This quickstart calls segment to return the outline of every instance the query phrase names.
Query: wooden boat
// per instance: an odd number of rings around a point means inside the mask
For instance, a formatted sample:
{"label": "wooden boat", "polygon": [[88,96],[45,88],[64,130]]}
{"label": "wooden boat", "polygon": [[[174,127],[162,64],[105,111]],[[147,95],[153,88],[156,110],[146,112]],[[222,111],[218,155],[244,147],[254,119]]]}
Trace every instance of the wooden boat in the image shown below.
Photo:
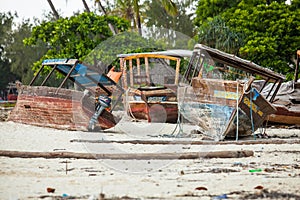
{"label": "wooden boat", "polygon": [[[118,55],[120,60],[120,64],[123,74],[123,86],[127,91],[127,97],[125,102],[128,115],[136,119],[143,119],[149,122],[159,122],[176,123],[178,118],[177,87],[180,77],[179,73],[180,69],[180,62],[183,57],[190,57],[192,52],[187,50],[169,50],[171,51],[151,52],[147,53],[125,54]],[[176,67],[174,71],[169,64],[167,64],[171,61],[176,61]],[[129,65],[129,71],[126,65],[128,61]],[[140,63],[144,62],[144,64]]]}
{"label": "wooden boat", "polygon": [[272,101],[273,106],[278,110],[275,113],[270,115],[267,119],[268,123],[275,124],[297,125],[299,126],[300,124],[300,82],[298,82],[299,67],[300,57],[300,50],[298,50],[297,53],[297,59],[296,64],[295,75],[294,80],[283,84],[282,85],[279,90],[273,102]]}
{"label": "wooden boat", "polygon": [[131,87],[128,91],[128,95],[127,102],[129,105],[128,112],[133,118],[140,119],[148,120],[148,122],[164,122],[173,123],[177,122],[178,114],[177,101],[177,97],[173,90],[169,88],[163,87],[155,87],[143,87],[135,89]]}
{"label": "wooden boat", "polygon": [[[95,101],[94,96],[98,87],[102,89],[98,91],[105,92],[108,97],[111,93],[110,86],[116,86],[115,82],[105,75],[99,73],[95,70],[82,64],[76,59],[51,59],[49,60],[44,60],[42,66],[29,85],[24,85],[20,87],[17,103],[9,116],[8,120],[16,122],[40,126],[62,129],[77,130],[82,130],[86,131],[88,126],[89,121],[95,110]],[[107,129],[113,127],[117,123],[117,119],[108,110],[104,110],[101,116],[98,118],[99,124],[97,125],[99,129]],[[51,75],[54,71],[57,71],[64,75],[65,77],[59,87],[50,87],[44,86]],[[37,81],[39,75],[45,67],[50,67],[51,71],[49,73],[39,86],[34,85]],[[70,80],[78,86],[81,90],[63,88],[63,87],[67,80]],[[91,95],[87,95],[88,90]]]}
{"label": "wooden boat", "polygon": [[278,110],[273,114],[272,114],[267,118],[267,122],[271,124],[277,124],[296,125],[300,126],[300,84],[298,83],[293,83],[294,85],[294,90],[292,93],[288,94],[280,94],[276,96],[275,101],[271,104]]}
{"label": "wooden boat", "polygon": [[[271,103],[273,101],[280,86],[285,77],[270,70],[259,66],[249,61],[240,58],[206,46],[198,43],[195,48],[184,77],[189,84],[181,88],[178,96],[179,102],[183,102],[181,106],[182,113],[188,120],[199,125],[200,129],[206,134],[210,135],[218,139],[222,139],[225,137],[234,137],[251,135],[260,127],[268,116],[276,112],[276,108]],[[272,92],[265,97],[260,94],[268,82],[278,83],[272,88]],[[253,84],[254,80],[253,76],[258,76],[265,80],[265,84],[258,88]],[[245,77],[239,77],[244,80],[236,80],[230,76],[230,72],[238,73],[240,70],[242,76],[249,76],[249,80],[245,80]]]}
{"label": "wooden boat", "polygon": [[18,92],[17,90],[16,83],[12,83],[10,82],[7,87],[7,100],[10,101],[16,101],[18,96]]}

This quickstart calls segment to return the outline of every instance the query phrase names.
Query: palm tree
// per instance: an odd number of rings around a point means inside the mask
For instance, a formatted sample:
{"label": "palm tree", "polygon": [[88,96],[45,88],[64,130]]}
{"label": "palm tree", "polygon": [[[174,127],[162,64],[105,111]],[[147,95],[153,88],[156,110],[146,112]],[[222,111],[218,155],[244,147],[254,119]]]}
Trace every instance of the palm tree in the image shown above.
{"label": "palm tree", "polygon": [[[124,17],[133,23],[135,28],[137,28],[140,35],[142,35],[141,28],[141,18],[140,11],[142,7],[142,5],[140,5],[140,0],[117,0],[116,4],[117,4],[118,9],[113,12],[118,13],[119,16]],[[177,12],[177,7],[175,3],[171,0],[159,0],[167,12],[171,15],[176,15],[178,11]]]}
{"label": "palm tree", "polygon": [[[95,0],[95,5],[97,3],[99,8],[103,13],[106,17],[107,13],[105,9],[101,3],[101,1],[99,0]],[[109,22],[108,21],[108,25],[110,29],[114,36],[115,35],[116,35],[117,32],[116,31],[114,26]]]}
{"label": "palm tree", "polygon": [[226,25],[225,21],[220,17],[214,17],[213,20],[203,25],[199,28],[198,35],[199,43],[202,43],[207,45],[213,48],[219,49],[226,52],[233,54],[238,55],[238,54],[240,47],[244,45],[244,37],[245,37],[243,33],[237,32]]}
{"label": "palm tree", "polygon": [[87,13],[88,12],[89,14],[90,10],[85,0],[82,0],[84,6]]}
{"label": "palm tree", "polygon": [[52,11],[54,16],[55,16],[56,19],[59,19],[59,15],[54,6],[51,0],[47,0],[49,5],[50,5]]}

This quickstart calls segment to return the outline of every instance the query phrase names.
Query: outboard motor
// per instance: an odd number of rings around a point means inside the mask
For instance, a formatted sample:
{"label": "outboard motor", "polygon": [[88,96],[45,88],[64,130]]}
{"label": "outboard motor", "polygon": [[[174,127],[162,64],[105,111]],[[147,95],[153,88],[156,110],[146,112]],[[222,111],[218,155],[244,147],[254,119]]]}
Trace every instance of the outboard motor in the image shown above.
{"label": "outboard motor", "polygon": [[88,130],[91,131],[92,131],[96,128],[95,127],[96,122],[97,124],[98,118],[102,113],[105,108],[110,107],[111,102],[111,98],[107,97],[109,96],[100,95],[100,96],[96,98],[95,112],[91,118],[89,122]]}

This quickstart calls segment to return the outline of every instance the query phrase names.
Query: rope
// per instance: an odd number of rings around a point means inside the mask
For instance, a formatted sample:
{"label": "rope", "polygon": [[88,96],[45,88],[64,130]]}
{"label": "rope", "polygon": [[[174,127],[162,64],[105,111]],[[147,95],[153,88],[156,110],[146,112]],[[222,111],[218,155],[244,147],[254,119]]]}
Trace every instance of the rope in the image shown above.
{"label": "rope", "polygon": [[126,90],[126,102],[127,106],[126,107],[128,108],[130,115],[133,119],[134,121],[138,121],[137,120],[133,114],[132,111],[128,98],[128,92],[129,90],[130,89]]}
{"label": "rope", "polygon": [[251,84],[250,97],[250,116],[251,124],[252,132],[254,136],[254,139],[256,139],[256,137],[254,133],[254,125],[252,111],[252,96],[251,91],[253,94],[253,89]]}
{"label": "rope", "polygon": [[238,141],[238,133],[239,129],[238,131],[239,127],[239,105],[238,107],[239,101],[239,97],[238,99],[239,95],[239,82],[237,79],[237,92],[236,107],[236,111],[237,109],[236,114],[236,119],[237,117],[236,125],[237,123],[236,128],[236,141]]}
{"label": "rope", "polygon": [[[173,139],[173,137],[177,138],[180,135],[182,135],[183,131],[180,118],[181,114],[180,116],[180,111],[179,111],[177,116],[177,120],[176,125],[173,131],[169,134],[158,135],[161,137],[170,137],[168,138],[172,137]],[[130,115],[134,120],[134,121],[138,121],[133,114],[132,111],[128,98],[128,91],[130,90],[126,90],[126,105],[127,103],[126,107],[128,108]],[[178,127],[179,127],[179,131],[176,135],[175,133]],[[150,136],[153,137],[158,137],[156,136]]]}
{"label": "rope", "polygon": [[[172,132],[169,134],[165,134],[157,136],[150,136],[153,137],[159,137],[176,138],[183,137],[183,132],[182,121],[181,117],[182,119],[181,110],[182,110],[182,106],[179,105],[179,101],[178,104],[178,108],[181,108],[179,109],[178,109],[177,120],[176,125]],[[185,87],[182,103],[183,104],[185,97],[186,91],[186,87]],[[177,133],[176,132],[177,128],[178,129],[179,126],[179,129]]]}

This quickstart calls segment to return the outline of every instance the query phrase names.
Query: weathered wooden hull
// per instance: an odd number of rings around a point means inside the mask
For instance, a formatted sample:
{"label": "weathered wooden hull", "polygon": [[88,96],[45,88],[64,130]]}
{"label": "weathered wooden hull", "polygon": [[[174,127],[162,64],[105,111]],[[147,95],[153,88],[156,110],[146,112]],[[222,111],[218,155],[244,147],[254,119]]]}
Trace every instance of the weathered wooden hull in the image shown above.
{"label": "weathered wooden hull", "polygon": [[238,118],[238,132],[239,136],[245,136],[253,134],[263,123],[268,116],[276,112],[276,108],[271,104],[255,89],[246,91],[240,98],[238,107],[240,112],[238,114],[236,109],[232,114],[232,115],[226,130],[225,129],[224,135],[228,137],[236,137],[237,127],[237,116]]}
{"label": "weathered wooden hull", "polygon": [[148,122],[160,122],[165,123],[163,122],[172,123],[177,123],[178,113],[177,103],[172,102],[156,103],[146,103],[142,101],[132,101],[130,102],[129,103],[130,109],[128,112],[129,115],[133,115],[134,118],[148,120]]}
{"label": "weathered wooden hull", "polygon": [[268,123],[275,124],[297,125],[300,125],[300,82],[296,83],[293,83],[293,90],[291,93],[283,94],[278,94],[276,97],[274,103],[273,101],[273,106],[277,109],[276,113],[270,115],[267,119]]}
{"label": "weathered wooden hull", "polygon": [[[80,130],[87,131],[87,127],[90,119],[94,112],[94,104],[93,100],[87,97],[82,98],[83,92],[62,88],[57,91],[57,88],[41,86],[23,86],[19,91],[18,101],[15,107],[9,116],[8,120],[11,121],[33,125],[60,129],[75,130]],[[107,129],[113,127],[116,123],[114,116],[109,112],[105,110],[98,120],[99,122],[98,127],[102,129]]]}
{"label": "weathered wooden hull", "polygon": [[[252,134],[263,122],[266,116],[275,112],[276,108],[271,105],[285,77],[268,69],[262,67],[248,60],[243,59],[231,54],[200,44],[196,44],[193,53],[186,70],[184,77],[187,81],[187,83],[191,84],[194,91],[194,99],[190,99],[191,102],[204,105],[203,107],[211,112],[205,112],[200,110],[199,114],[201,114],[199,125],[206,133],[216,135],[215,139],[222,139],[226,136],[236,135],[245,135]],[[229,114],[227,110],[220,112],[215,112],[213,108],[205,108],[205,104],[214,105],[218,105],[216,110],[223,110],[218,107],[224,108],[229,107],[233,109]],[[262,91],[268,83],[274,83],[265,99],[258,91]],[[258,87],[253,83],[255,77],[260,77],[264,82],[257,91],[254,89]],[[228,121],[228,114],[231,115]],[[244,124],[246,127],[239,127]],[[232,80],[237,78],[237,82]],[[246,78],[250,80],[245,82]],[[238,125],[238,127],[233,127]]]}
{"label": "weathered wooden hull", "polygon": [[282,105],[278,105],[274,104],[274,106],[277,110],[277,112],[273,114],[270,115],[267,119],[268,123],[279,124],[296,125],[300,125],[300,106],[298,106],[298,110],[290,110],[286,107]]}
{"label": "weathered wooden hull", "polygon": [[176,123],[178,118],[178,107],[176,95],[173,90],[166,88],[160,89],[153,89],[145,90],[133,89],[129,89],[129,97],[127,102],[129,106],[128,111],[128,115],[132,116],[133,118],[140,119],[148,120],[148,122],[158,122],[165,123],[163,122],[172,123]]}
{"label": "weathered wooden hull", "polygon": [[[236,81],[228,81],[212,79],[208,79],[194,78],[192,81],[192,85],[195,98],[189,100],[203,106],[199,106],[200,110],[198,112],[202,114],[197,123],[205,131],[209,134],[218,135],[224,137],[235,137],[238,128],[238,136],[244,136],[250,135],[260,127],[268,115],[275,113],[276,109],[255,89],[250,91],[250,87],[243,93],[243,84],[239,83]],[[239,111],[237,114],[237,108],[238,107]],[[239,87],[237,93],[237,86]],[[237,119],[237,115],[238,113],[238,121]]]}

